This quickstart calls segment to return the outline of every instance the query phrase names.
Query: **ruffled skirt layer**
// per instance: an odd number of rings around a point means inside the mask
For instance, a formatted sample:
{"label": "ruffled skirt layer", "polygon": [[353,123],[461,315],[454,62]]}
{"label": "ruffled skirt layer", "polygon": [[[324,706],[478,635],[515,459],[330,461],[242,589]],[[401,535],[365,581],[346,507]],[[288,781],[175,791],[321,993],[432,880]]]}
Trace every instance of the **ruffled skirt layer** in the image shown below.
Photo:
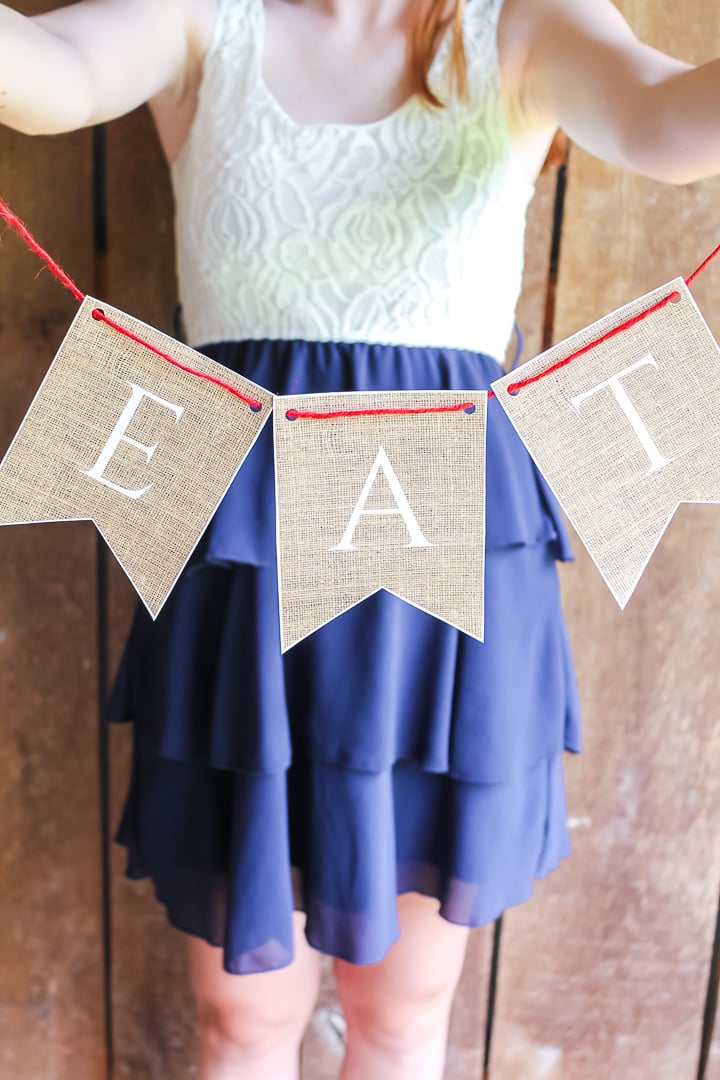
{"label": "ruffled skirt layer", "polygon": [[[109,719],[134,722],[132,773],[116,840],[127,847],[127,877],[150,877],[172,923],[223,948],[225,970],[240,974],[282,967],[293,960],[293,907],[307,911],[306,936],[317,949],[359,964],[379,961],[398,935],[396,895],[413,890],[438,898],[442,917],[466,925],[481,925],[530,896],[532,885],[570,853],[562,764],[564,751],[581,752],[581,736],[575,677],[559,600],[556,560],[572,558],[559,509],[497,403],[490,401],[488,421],[485,643],[480,643],[386,592],[378,592],[281,655],[274,546],[274,481],[270,425],[262,432],[155,623],[139,604],[112,694]],[[205,347],[204,352],[278,394],[371,389],[483,388],[501,372],[495,361],[472,353],[323,343],[247,342]]]}

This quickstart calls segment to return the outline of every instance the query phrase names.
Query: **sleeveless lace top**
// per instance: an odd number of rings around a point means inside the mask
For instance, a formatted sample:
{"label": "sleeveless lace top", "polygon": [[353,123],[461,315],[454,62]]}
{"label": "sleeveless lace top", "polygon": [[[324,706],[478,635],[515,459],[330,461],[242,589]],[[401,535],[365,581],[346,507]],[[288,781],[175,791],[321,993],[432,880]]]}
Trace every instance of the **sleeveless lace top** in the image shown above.
{"label": "sleeveless lace top", "polygon": [[188,340],[195,345],[228,340],[267,339],[376,343],[469,349],[502,359],[511,335],[522,271],[526,209],[534,187],[519,171],[508,138],[499,79],[496,27],[502,0],[467,0],[464,32],[471,96],[464,102],[448,95],[449,31],[441,41],[430,72],[430,84],[449,107],[435,110],[415,95],[382,120],[366,124],[309,124],[294,122],[267,88],[262,73],[264,19],[263,0],[220,0],[220,12],[204,65],[197,111],[189,134],[171,171],[176,201],[176,232],[179,286]]}

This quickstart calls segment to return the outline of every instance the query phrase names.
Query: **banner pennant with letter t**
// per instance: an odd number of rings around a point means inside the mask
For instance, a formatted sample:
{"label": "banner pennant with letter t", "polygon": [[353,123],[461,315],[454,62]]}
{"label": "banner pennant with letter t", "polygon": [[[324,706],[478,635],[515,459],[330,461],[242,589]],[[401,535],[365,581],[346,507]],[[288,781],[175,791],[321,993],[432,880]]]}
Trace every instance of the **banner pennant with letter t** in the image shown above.
{"label": "banner pennant with letter t", "polygon": [[493,384],[494,393],[544,475],[621,608],[626,605],[680,502],[720,503],[720,350],[683,279],[677,279],[623,307],[554,347]]}

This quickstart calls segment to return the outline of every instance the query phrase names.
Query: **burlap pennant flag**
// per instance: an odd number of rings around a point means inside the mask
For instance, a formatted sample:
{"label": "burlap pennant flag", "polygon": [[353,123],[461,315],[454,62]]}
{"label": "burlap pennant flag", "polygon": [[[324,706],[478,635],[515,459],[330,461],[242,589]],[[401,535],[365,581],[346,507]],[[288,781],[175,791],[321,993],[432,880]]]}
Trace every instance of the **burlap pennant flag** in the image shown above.
{"label": "burlap pennant flag", "polygon": [[[281,625],[281,645],[284,652],[335,617],[382,588],[482,641],[485,516],[485,442],[486,392],[409,391],[286,396],[275,398],[274,421]],[[456,411],[308,418],[301,414],[390,409],[455,409],[464,402],[467,407]]]}
{"label": "burlap pennant flag", "polygon": [[[680,502],[716,503],[720,495],[720,351],[683,279],[677,279],[620,309],[564,341],[493,384],[493,390],[566,513],[621,608],[625,606]],[[589,351],[533,383],[510,393],[509,386],[536,376],[590,345]]]}
{"label": "burlap pennant flag", "polygon": [[[82,304],[0,467],[0,524],[89,519],[95,522],[153,617],[157,615],[213,513],[270,414],[273,400],[269,392],[129,315],[89,297]],[[186,367],[221,380],[254,402],[252,406],[227,389],[177,366],[92,315],[95,309]]]}

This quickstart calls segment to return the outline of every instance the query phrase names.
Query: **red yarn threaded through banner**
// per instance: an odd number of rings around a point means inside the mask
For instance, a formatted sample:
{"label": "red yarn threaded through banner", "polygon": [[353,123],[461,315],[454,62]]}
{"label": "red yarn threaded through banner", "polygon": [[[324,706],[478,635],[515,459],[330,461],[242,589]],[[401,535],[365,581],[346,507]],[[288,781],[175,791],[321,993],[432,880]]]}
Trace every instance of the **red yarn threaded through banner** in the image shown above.
{"label": "red yarn threaded through banner", "polygon": [[91,313],[93,318],[105,323],[123,335],[149,349],[156,354],[182,370],[216,384],[222,387],[248,404],[253,411],[259,411],[263,404],[256,399],[248,397],[226,382],[208,374],[187,366],[142,338],[127,330],[111,319],[99,308],[95,308]]}
{"label": "red yarn threaded through banner", "polygon": [[[636,325],[680,296],[677,292],[673,292],[652,307],[620,325],[539,374],[508,385],[507,392],[513,395],[525,387],[539,381],[605,342]],[[24,224],[10,209],[4,201],[0,198],[0,215],[19,233],[30,249],[41,257],[61,283],[73,293],[81,304],[86,297],[60,266],[37,242]],[[95,315],[101,309],[95,309],[92,316],[100,318],[119,332],[141,344],[175,365],[192,374],[216,383],[248,404],[255,412],[262,407],[262,403],[246,397],[233,387],[221,380],[185,366],[143,339],[125,330],[102,314]],[[325,419],[349,416],[398,414],[403,415],[427,412],[438,412],[468,410],[471,403],[464,402],[458,405],[426,409],[408,410],[396,409],[364,410],[324,413],[302,413],[288,409],[287,419]],[[684,282],[689,287],[692,283],[720,253],[719,244]],[[495,397],[495,391],[489,390],[488,399]]]}
{"label": "red yarn threaded through banner", "polygon": [[[234,387],[220,379],[184,365],[146,340],[125,329],[105,315],[100,308],[95,308],[92,313],[93,318],[103,321],[121,334],[142,345],[172,364],[195,376],[217,384],[247,404],[254,411],[259,411],[262,407],[262,403],[243,394]],[[81,304],[87,297],[52,257],[38,243],[18,216],[0,198],[0,217],[4,218],[18,233],[22,237],[29,249],[40,256],[54,275],[65,287],[69,289]]]}

